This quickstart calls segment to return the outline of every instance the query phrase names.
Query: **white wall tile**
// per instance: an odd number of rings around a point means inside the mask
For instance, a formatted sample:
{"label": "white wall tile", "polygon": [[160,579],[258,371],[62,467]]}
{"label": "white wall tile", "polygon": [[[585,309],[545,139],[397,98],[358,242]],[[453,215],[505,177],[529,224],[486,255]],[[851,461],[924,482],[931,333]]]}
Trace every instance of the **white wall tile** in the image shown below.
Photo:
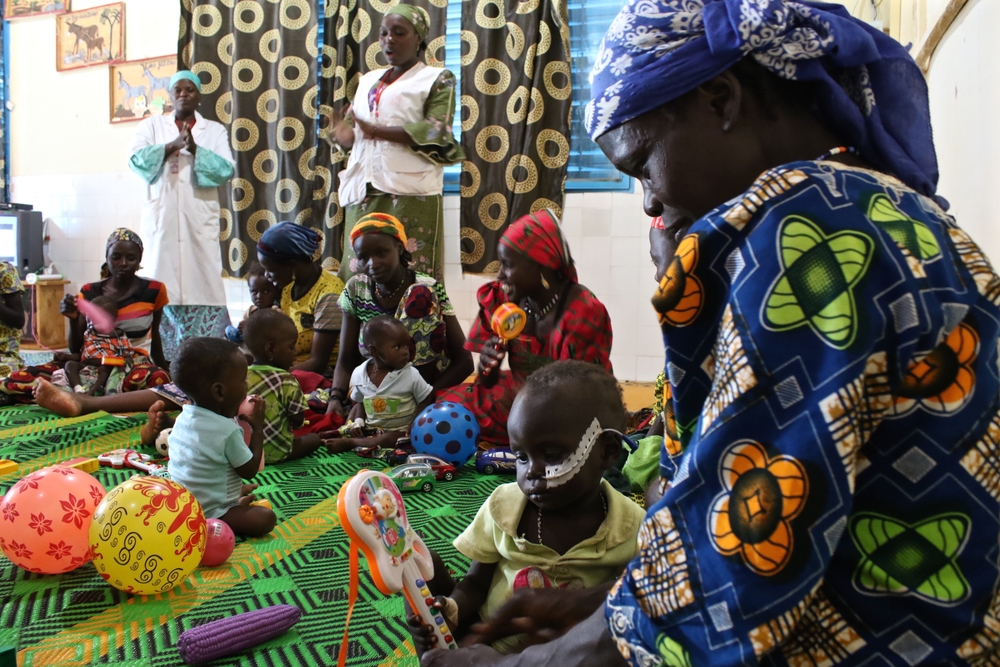
{"label": "white wall tile", "polygon": [[600,237],[605,239],[611,235],[611,222],[612,214],[611,209],[597,208],[584,208],[582,211],[582,235],[585,237]]}
{"label": "white wall tile", "polygon": [[613,193],[609,192],[588,192],[583,194],[583,208],[601,208],[610,210],[613,206]]}
{"label": "white wall tile", "polygon": [[567,236],[583,236],[583,209],[576,207],[566,207],[563,211],[561,222],[561,229],[563,234]]}
{"label": "white wall tile", "polygon": [[653,382],[659,373],[663,370],[665,359],[662,353],[657,356],[639,355],[635,357],[636,362],[635,379],[641,382]]}

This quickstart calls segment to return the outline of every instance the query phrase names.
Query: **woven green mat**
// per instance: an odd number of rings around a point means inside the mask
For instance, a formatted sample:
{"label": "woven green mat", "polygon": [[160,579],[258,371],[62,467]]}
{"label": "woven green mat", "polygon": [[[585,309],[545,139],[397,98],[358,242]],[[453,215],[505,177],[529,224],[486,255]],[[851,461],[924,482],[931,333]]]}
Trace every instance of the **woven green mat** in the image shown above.
{"label": "woven green mat", "polygon": [[[46,576],[27,573],[0,555],[0,644],[17,647],[19,664],[27,667],[105,664],[133,667],[183,665],[175,647],[180,632],[208,621],[277,604],[300,606],[304,616],[291,631],[244,654],[208,664],[270,667],[279,665],[318,666],[335,665],[347,610],[348,542],[336,519],[336,494],[344,480],[372,462],[353,455],[322,454],[267,468],[253,480],[261,485],[256,493],[269,499],[280,520],[277,529],[265,539],[241,540],[226,567],[197,569],[181,586],[163,595],[134,598],[107,585],[90,564],[64,575]],[[33,406],[0,407],[0,457],[20,462],[18,473],[0,477],[0,495],[27,472],[59,461],[136,444],[143,416],[123,418],[102,414],[63,420]],[[463,573],[468,563],[450,544],[468,524],[495,486],[511,478],[479,476],[469,464],[452,483],[440,482],[431,494],[414,493],[405,496],[409,519],[429,547],[440,554],[451,569]],[[359,598],[351,624],[348,665],[363,667],[379,665],[417,665],[404,625],[402,596],[385,597],[378,592],[366,570],[361,575]],[[94,474],[109,490],[135,473],[103,468]]]}

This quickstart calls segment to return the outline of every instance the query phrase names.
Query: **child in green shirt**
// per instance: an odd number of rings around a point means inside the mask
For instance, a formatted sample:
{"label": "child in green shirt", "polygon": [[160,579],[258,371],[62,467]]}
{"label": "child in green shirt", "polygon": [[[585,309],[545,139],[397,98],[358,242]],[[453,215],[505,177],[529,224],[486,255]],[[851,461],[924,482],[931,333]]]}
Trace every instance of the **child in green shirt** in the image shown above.
{"label": "child in green shirt", "polygon": [[302,426],[307,405],[300,386],[288,369],[295,363],[298,332],[291,318],[278,309],[260,309],[251,314],[243,323],[243,340],[254,360],[247,373],[248,392],[262,397],[266,403],[264,427],[264,446],[265,460],[269,464],[300,458],[317,450],[323,442],[317,434],[309,434],[299,437],[293,436],[293,430]]}
{"label": "child in green shirt", "polygon": [[[602,474],[616,463],[620,455],[627,415],[616,380],[598,365],[575,361],[557,361],[530,375],[513,403],[508,424],[512,452],[516,455],[517,482],[499,486],[481,508],[472,524],[455,541],[455,548],[473,561],[465,577],[455,585],[438,558],[430,589],[448,595],[437,600],[456,637],[487,629],[472,623],[492,618],[519,588],[571,587],[592,589],[594,605],[580,619],[595,611],[637,550],[637,536],[645,511],[602,480]],[[414,614],[407,619],[418,653],[433,647],[433,636]],[[516,651],[519,641],[516,637],[494,638],[493,647],[502,652]]]}

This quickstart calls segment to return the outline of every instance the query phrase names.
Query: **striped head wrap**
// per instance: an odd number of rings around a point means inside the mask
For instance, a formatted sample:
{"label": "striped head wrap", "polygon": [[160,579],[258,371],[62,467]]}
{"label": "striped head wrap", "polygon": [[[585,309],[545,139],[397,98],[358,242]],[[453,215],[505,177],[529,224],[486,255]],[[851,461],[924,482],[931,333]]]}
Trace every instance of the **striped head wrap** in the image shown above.
{"label": "striped head wrap", "polygon": [[352,230],[350,236],[352,246],[356,239],[363,235],[379,233],[388,235],[400,241],[406,248],[407,238],[403,224],[394,216],[383,213],[370,213],[359,219]]}

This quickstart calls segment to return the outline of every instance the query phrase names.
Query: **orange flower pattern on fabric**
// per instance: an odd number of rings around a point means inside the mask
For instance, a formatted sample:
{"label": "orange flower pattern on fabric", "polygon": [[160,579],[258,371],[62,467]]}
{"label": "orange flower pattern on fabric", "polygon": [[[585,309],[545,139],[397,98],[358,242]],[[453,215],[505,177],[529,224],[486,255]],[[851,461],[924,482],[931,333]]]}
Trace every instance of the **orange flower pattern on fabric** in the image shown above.
{"label": "orange flower pattern on fabric", "polygon": [[959,411],[971,398],[975,388],[976,380],[974,366],[979,352],[980,340],[976,331],[964,321],[952,331],[942,343],[926,354],[917,356],[911,364],[902,380],[899,392],[894,404],[886,414],[887,418],[898,417],[908,414],[919,406],[930,413],[948,416]]}
{"label": "orange flower pattern on fabric", "polygon": [[770,457],[760,443],[747,440],[732,444],[722,457],[720,467],[720,479],[725,490],[715,498],[709,511],[709,530],[711,539],[716,550],[728,556],[739,553],[748,567],[760,576],[771,576],[781,571],[788,562],[793,550],[793,535],[790,523],[801,511],[808,495],[809,486],[807,474],[800,462],[791,456]]}
{"label": "orange flower pattern on fabric", "polygon": [[700,314],[704,300],[704,288],[699,278],[694,274],[699,258],[698,238],[696,234],[690,234],[683,239],[676,252],[652,299],[653,306],[657,313],[661,325],[681,327],[691,324]]}

